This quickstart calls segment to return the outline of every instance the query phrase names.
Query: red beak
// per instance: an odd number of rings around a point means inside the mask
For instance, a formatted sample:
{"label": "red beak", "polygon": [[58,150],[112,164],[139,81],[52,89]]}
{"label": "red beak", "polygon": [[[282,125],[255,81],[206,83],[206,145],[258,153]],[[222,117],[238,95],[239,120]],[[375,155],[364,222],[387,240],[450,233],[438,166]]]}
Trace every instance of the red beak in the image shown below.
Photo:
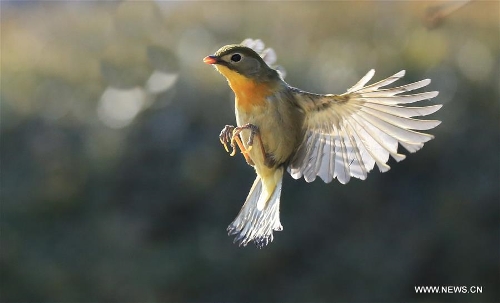
{"label": "red beak", "polygon": [[214,64],[218,62],[218,58],[215,56],[210,55],[210,56],[205,57],[203,60],[204,63],[209,64]]}

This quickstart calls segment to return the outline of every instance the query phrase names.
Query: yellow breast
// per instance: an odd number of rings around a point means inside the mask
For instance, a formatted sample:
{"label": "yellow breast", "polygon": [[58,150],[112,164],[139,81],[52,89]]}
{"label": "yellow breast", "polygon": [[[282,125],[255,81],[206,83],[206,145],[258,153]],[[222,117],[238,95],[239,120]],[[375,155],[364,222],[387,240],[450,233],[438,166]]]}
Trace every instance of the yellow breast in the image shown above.
{"label": "yellow breast", "polygon": [[216,68],[221,74],[225,76],[229,83],[229,85],[236,95],[236,106],[238,110],[243,110],[247,112],[252,111],[253,107],[260,106],[265,106],[266,102],[266,97],[272,94],[274,85],[269,85],[271,84],[257,82],[234,71],[224,66],[220,65]]}

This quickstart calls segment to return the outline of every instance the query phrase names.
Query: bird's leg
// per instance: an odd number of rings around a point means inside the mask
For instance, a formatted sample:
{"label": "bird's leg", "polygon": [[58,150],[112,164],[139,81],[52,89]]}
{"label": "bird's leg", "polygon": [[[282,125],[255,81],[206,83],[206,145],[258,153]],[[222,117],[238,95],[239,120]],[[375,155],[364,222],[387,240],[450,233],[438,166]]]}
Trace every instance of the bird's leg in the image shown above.
{"label": "bird's leg", "polygon": [[[253,161],[248,153],[249,150],[245,148],[242,142],[239,134],[233,136],[233,140],[236,142],[242,153],[245,158],[246,161],[250,166],[254,166],[254,162]],[[233,146],[233,152],[229,155],[234,156],[235,154],[235,150]],[[234,145],[232,142],[232,146]]]}
{"label": "bird's leg", "polygon": [[219,136],[220,141],[223,145],[226,151],[229,152],[227,145],[229,143],[232,149],[230,156],[234,156],[236,153],[236,149],[235,142],[244,155],[245,159],[248,164],[253,166],[254,164],[249,155],[241,140],[239,133],[238,134],[234,134],[235,127],[231,125],[226,125],[221,132]]}
{"label": "bird's leg", "polygon": [[[266,154],[258,126],[248,123],[247,124],[234,128],[233,133],[232,141],[235,140],[238,144],[241,150],[244,155],[246,154],[252,149],[254,141],[254,137],[257,137],[261,150],[264,159],[266,159]],[[240,146],[241,141],[240,134],[243,130],[248,130],[252,131],[247,142],[248,148],[245,149],[245,147]]]}

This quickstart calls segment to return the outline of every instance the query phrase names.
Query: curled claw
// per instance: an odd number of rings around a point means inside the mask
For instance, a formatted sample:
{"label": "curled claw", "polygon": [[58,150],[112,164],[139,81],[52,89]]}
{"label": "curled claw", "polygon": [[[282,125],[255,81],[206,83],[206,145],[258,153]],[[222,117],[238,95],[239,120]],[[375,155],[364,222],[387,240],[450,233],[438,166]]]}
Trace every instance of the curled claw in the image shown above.
{"label": "curled claw", "polygon": [[[233,131],[235,128],[234,126],[230,125],[226,125],[222,130],[219,136],[220,141],[223,145],[227,153],[229,150],[227,144],[231,142],[232,142],[233,132]],[[233,144],[231,144],[231,146],[233,149],[233,154],[235,148]]]}
{"label": "curled claw", "polygon": [[225,152],[229,152],[227,145],[227,144],[224,140],[220,138],[220,141],[222,145],[223,145],[225,150],[227,151]]}
{"label": "curled claw", "polygon": [[220,141],[223,145],[227,153],[228,151],[229,153],[229,150],[227,146],[227,143],[221,139],[220,140]]}
{"label": "curled claw", "polygon": [[244,126],[236,127],[233,131],[233,138],[235,135],[239,135],[243,130],[249,130],[251,131],[247,144],[249,146],[248,151],[250,150],[253,145],[254,138],[256,135],[259,136],[259,129],[256,125],[248,123],[249,124],[242,125]]}
{"label": "curled claw", "polygon": [[255,125],[249,123],[242,126],[234,128],[233,132],[233,136],[232,140],[235,141],[239,138],[241,143],[241,139],[239,136],[242,131],[247,129],[251,131],[248,141],[247,140],[248,149],[243,148],[241,152],[246,153],[251,150],[252,146],[253,146],[253,142],[255,135],[258,135],[259,128]]}
{"label": "curled claw", "polygon": [[231,141],[230,147],[231,145],[232,150],[230,154],[231,157],[235,155],[236,153],[236,148],[233,142],[232,143],[233,138]]}
{"label": "curled claw", "polygon": [[[231,142],[231,143],[232,150],[230,154],[231,158],[233,155],[234,157],[236,153],[236,149],[235,146],[233,142]],[[234,138],[233,139],[234,141]]]}
{"label": "curled claw", "polygon": [[[249,153],[252,150],[255,136],[259,139],[259,141],[264,158],[266,157],[263,147],[262,141],[260,137],[259,128],[255,125],[249,123],[242,126],[236,127],[230,125],[226,125],[221,132],[219,136],[219,140],[223,145],[226,151],[229,152],[228,143],[232,149],[229,156],[234,156],[236,153],[238,147],[244,156],[247,163],[253,166],[254,164],[253,160],[250,158]],[[240,134],[243,130],[250,130],[251,132],[249,138],[247,142],[247,148],[243,143]]]}

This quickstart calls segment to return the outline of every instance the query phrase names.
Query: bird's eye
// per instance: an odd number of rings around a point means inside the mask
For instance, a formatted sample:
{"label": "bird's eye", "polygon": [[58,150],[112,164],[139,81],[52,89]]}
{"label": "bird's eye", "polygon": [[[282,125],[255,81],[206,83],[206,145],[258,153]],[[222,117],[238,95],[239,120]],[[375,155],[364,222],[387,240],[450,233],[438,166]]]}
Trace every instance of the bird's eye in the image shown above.
{"label": "bird's eye", "polygon": [[239,62],[241,60],[242,56],[240,54],[236,53],[237,54],[233,54],[230,59],[233,62]]}

